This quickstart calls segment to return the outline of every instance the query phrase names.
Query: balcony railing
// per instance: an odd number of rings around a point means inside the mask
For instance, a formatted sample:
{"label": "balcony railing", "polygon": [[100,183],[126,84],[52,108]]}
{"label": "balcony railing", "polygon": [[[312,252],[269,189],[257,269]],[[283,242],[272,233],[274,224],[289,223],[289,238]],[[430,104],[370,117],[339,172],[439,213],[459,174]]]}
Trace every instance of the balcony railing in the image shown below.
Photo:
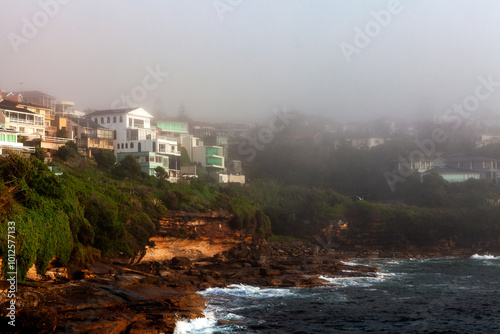
{"label": "balcony railing", "polygon": [[163,140],[172,141],[177,142],[177,138],[173,137],[163,136],[159,136],[156,138]]}
{"label": "balcony railing", "polygon": [[32,125],[40,126],[44,126],[44,122],[42,121],[38,121],[14,118],[7,118],[6,116],[6,122],[21,124]]}
{"label": "balcony railing", "polygon": [[41,136],[41,140],[44,141],[48,142],[61,143],[65,143],[69,141],[75,142],[75,140],[73,139],[57,137],[47,136]]}

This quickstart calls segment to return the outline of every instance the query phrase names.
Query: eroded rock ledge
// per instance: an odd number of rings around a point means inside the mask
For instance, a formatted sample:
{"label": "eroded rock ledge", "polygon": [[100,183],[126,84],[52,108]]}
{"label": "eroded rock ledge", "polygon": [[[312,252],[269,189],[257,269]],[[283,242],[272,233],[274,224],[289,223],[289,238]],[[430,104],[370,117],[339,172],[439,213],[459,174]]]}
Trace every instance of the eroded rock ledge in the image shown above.
{"label": "eroded rock ledge", "polygon": [[[232,230],[229,224],[232,217],[224,212],[213,212],[205,214],[188,214],[180,212],[159,221],[160,229],[158,234],[150,240],[150,247],[133,259],[116,258],[100,260],[88,268],[51,268],[44,277],[31,277],[38,280],[19,287],[17,297],[16,331],[20,332],[65,333],[172,333],[178,320],[201,317],[206,302],[196,291],[212,287],[224,287],[231,284],[245,284],[257,286],[292,287],[307,287],[327,284],[318,276],[323,275],[348,276],[375,275],[376,269],[362,266],[346,266],[341,262],[345,257],[306,243],[291,244],[284,247],[269,244],[254,235]],[[8,301],[6,297],[6,281],[3,287],[0,302],[0,313],[5,318]]]}

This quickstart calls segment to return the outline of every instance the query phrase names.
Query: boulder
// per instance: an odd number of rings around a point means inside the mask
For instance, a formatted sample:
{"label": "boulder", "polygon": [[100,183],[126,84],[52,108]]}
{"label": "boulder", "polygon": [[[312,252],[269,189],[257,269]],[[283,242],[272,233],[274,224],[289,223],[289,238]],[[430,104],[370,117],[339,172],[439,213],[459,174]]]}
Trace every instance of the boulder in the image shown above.
{"label": "boulder", "polygon": [[188,269],[192,267],[192,262],[189,258],[185,257],[173,257],[171,261],[172,266],[176,269]]}
{"label": "boulder", "polygon": [[263,276],[268,277],[281,276],[281,272],[279,269],[261,268],[260,269],[260,275]]}

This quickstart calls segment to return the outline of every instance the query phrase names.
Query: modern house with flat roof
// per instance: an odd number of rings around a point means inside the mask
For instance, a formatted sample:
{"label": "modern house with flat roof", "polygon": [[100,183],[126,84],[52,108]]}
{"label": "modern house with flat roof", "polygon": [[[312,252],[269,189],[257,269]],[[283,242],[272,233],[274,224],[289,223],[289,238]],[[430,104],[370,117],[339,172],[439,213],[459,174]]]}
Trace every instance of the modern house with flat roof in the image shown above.
{"label": "modern house with flat roof", "polygon": [[191,161],[198,163],[207,170],[210,174],[217,174],[221,173],[225,171],[225,159],[223,149],[223,147],[211,145],[212,146],[205,146],[202,140],[197,137],[191,136],[186,136],[181,138],[182,145],[186,150]]}
{"label": "modern house with flat roof", "polygon": [[86,115],[85,118],[93,121],[103,127],[114,130],[114,152],[119,163],[125,156],[130,155],[134,156],[141,166],[142,170],[150,175],[155,175],[154,169],[159,166],[166,169],[172,181],[177,178],[180,165],[180,154],[177,141],[173,138],[166,137],[162,136],[158,128],[152,124],[153,116],[143,108],[123,108],[125,109],[99,110]]}
{"label": "modern house with flat roof", "polygon": [[14,130],[4,128],[4,127],[0,126],[0,155],[4,154],[8,151],[12,151],[19,154],[26,154],[26,153],[30,154],[34,151],[34,147],[27,147],[22,144],[18,142],[18,132]]}

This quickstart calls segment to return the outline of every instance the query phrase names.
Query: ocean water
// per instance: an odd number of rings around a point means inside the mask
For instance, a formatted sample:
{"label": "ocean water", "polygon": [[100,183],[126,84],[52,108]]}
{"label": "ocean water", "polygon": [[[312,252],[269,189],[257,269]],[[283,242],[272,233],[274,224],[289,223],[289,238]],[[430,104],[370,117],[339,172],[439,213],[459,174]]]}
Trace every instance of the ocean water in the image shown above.
{"label": "ocean water", "polygon": [[500,333],[500,257],[475,255],[468,259],[447,258],[420,260],[356,259],[346,264],[365,264],[377,267],[382,271],[371,277],[355,278],[340,278],[322,277],[331,286],[311,288],[287,288],[267,289],[242,285],[234,285],[223,289],[215,288],[200,292],[208,301],[205,318],[178,322],[175,333],[370,333]]}

